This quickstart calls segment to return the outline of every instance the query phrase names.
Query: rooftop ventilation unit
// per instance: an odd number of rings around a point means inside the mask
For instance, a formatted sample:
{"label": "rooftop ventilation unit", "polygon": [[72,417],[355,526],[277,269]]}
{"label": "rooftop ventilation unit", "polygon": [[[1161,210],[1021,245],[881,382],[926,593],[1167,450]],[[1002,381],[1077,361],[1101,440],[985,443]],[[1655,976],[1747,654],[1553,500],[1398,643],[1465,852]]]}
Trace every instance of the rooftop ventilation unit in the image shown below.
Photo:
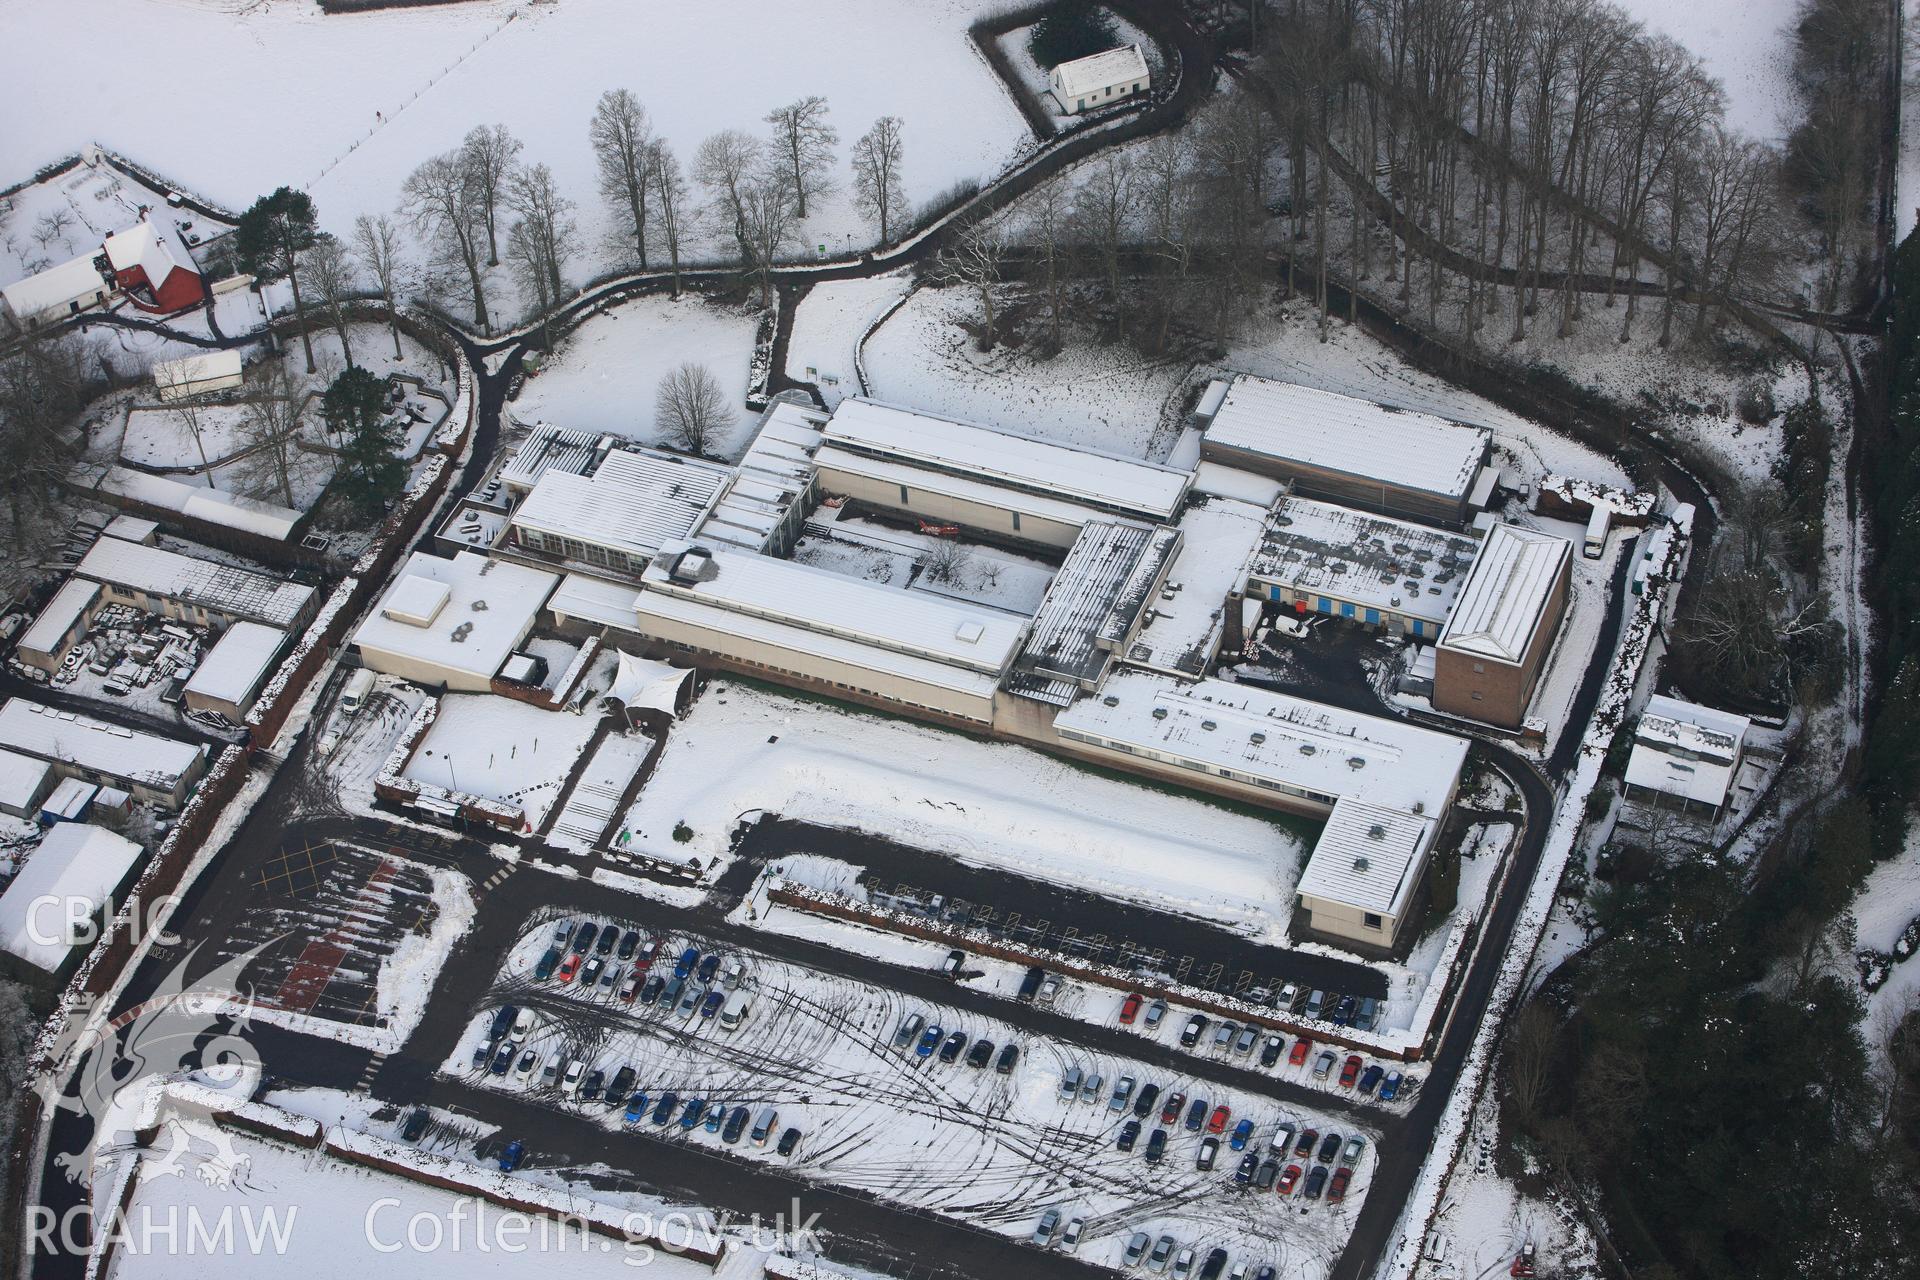
{"label": "rooftop ventilation unit", "polygon": [[1202,720],[1202,727],[1204,730],[1211,731],[1217,728],[1217,723],[1212,720]]}
{"label": "rooftop ventilation unit", "polygon": [[1116,707],[1120,704],[1117,696],[1109,694],[1103,698],[1104,705],[1111,707]]}
{"label": "rooftop ventilation unit", "polygon": [[1347,764],[1350,769],[1357,770],[1364,768],[1366,764],[1366,760],[1362,757],[1358,756],[1352,756],[1347,759]]}
{"label": "rooftop ventilation unit", "polygon": [[1157,720],[1164,720],[1168,714],[1168,709],[1164,707],[1155,707],[1152,711],[1152,717]]}
{"label": "rooftop ventilation unit", "polygon": [[1368,871],[1370,867],[1369,859],[1363,856],[1354,858],[1353,866],[1355,873],[1364,873]]}
{"label": "rooftop ventilation unit", "polygon": [[1311,756],[1317,754],[1317,749],[1313,744],[1304,742],[1297,747],[1300,755],[1305,756]]}
{"label": "rooftop ventilation unit", "polygon": [[1257,731],[1251,734],[1249,740],[1254,745],[1262,745],[1266,740],[1266,733]]}
{"label": "rooftop ventilation unit", "polygon": [[1384,840],[1386,835],[1386,828],[1381,824],[1376,823],[1369,827],[1367,834],[1369,839],[1376,841]]}

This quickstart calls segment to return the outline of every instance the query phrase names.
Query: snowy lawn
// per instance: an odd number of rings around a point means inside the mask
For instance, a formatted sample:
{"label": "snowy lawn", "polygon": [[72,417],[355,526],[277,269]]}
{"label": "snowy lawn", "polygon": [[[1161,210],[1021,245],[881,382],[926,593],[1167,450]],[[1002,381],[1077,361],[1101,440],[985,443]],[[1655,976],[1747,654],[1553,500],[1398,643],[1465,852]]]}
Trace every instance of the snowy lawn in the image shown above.
{"label": "snowy lawn", "polygon": [[589,717],[543,710],[508,698],[491,695],[451,694],[441,700],[438,716],[404,772],[410,779],[521,806],[533,827],[541,823],[594,730],[597,721]]}
{"label": "snowy lawn", "polygon": [[[1213,1172],[1195,1170],[1196,1136],[1172,1127],[1165,1163],[1148,1164],[1142,1148],[1120,1153],[1113,1142],[1124,1118],[1105,1102],[1063,1099],[1059,1092],[1062,1070],[1070,1065],[1101,1074],[1107,1088],[1122,1075],[1231,1107],[1232,1120],[1254,1120],[1250,1150],[1264,1158],[1277,1121],[1351,1134],[1351,1124],[1068,1044],[1033,1039],[1007,1025],[749,954],[743,988],[755,993],[748,1024],[732,1034],[691,1011],[619,1002],[572,986],[530,985],[530,968],[549,945],[552,929],[543,915],[513,949],[504,965],[505,987],[540,1016],[528,1044],[541,1061],[578,1058],[611,1074],[624,1064],[636,1068],[636,1087],[657,1100],[663,1089],[729,1106],[777,1107],[780,1128],[797,1127],[803,1136],[790,1162],[745,1137],[731,1147],[703,1129],[641,1122],[649,1136],[730,1157],[785,1166],[802,1178],[847,1187],[1023,1238],[1049,1206],[1089,1220],[1079,1254],[1090,1261],[1113,1266],[1132,1231],[1166,1232],[1202,1251],[1220,1244],[1235,1258],[1276,1263],[1286,1274],[1317,1278],[1333,1262],[1358,1212],[1375,1162],[1371,1131],[1345,1203],[1333,1205],[1243,1190],[1232,1185],[1240,1154],[1223,1147]],[[1009,1076],[894,1050],[891,1040],[902,1019],[914,1013],[946,1031],[1021,1046],[1021,1060]],[[486,1086],[516,1092],[529,1089],[512,1078],[470,1072],[471,1054],[493,1012],[483,1008],[440,1069]],[[622,1127],[622,1109],[567,1098],[535,1078],[532,1096],[613,1129]],[[663,957],[689,944],[711,951],[704,938],[661,938]]]}
{"label": "snowy lawn", "polygon": [[682,447],[655,427],[655,396],[660,382],[679,364],[690,361],[703,365],[714,375],[734,416],[731,425],[708,444],[707,451],[713,457],[735,459],[749,441],[756,418],[745,410],[744,401],[759,315],[716,306],[689,293],[676,302],[661,296],[640,298],[587,321],[564,340],[537,377],[529,379],[510,410],[520,422],[543,421],[562,428],[612,434],[638,443]]}
{"label": "snowy lawn", "polygon": [[[82,164],[60,175],[29,185],[0,202],[0,285],[8,285],[38,271],[86,253],[99,253],[105,238],[136,223],[143,205],[183,227],[183,233],[209,240],[229,229],[223,224],[209,222],[186,210],[167,211],[164,194],[104,164],[92,168]],[[27,176],[25,170],[0,179],[2,187]],[[50,153],[35,165],[56,158]],[[80,150],[77,140],[68,150]]]}
{"label": "snowy lawn", "polygon": [[[864,830],[980,866],[996,867],[1194,915],[1267,942],[1283,939],[1304,847],[1293,829],[1191,796],[1106,776],[1022,747],[989,743],[942,730],[716,679],[671,735],[660,764],[621,824],[633,832],[631,848],[679,861],[692,854],[709,863],[728,859],[731,833],[741,816],[761,810],[806,822]],[[689,842],[672,840],[681,822],[692,830]]]}
{"label": "snowy lawn", "polygon": [[856,372],[856,349],[868,327],[906,294],[912,286],[906,272],[871,278],[826,282],[813,286],[794,314],[785,372],[793,379],[816,384],[830,408],[845,396],[860,392]]}

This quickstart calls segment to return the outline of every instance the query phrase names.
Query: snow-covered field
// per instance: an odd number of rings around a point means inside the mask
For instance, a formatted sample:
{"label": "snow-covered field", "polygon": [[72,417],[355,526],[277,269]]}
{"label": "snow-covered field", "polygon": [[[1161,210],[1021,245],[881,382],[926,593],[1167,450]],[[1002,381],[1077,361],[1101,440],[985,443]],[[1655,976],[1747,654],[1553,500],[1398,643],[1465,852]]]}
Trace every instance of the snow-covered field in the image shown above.
{"label": "snow-covered field", "polygon": [[438,716],[406,769],[407,778],[520,806],[533,827],[540,824],[594,730],[596,722],[589,717],[545,710],[507,698],[491,695],[451,694],[441,700]]}
{"label": "snow-covered field", "polygon": [[1618,5],[1652,31],[1671,37],[1701,59],[1708,74],[1719,80],[1725,90],[1728,122],[1735,128],[1762,140],[1780,140],[1795,106],[1791,81],[1792,27],[1798,4],[1795,0],[1702,0],[1679,6],[1660,0],[1615,0]]}
{"label": "snow-covered field", "polygon": [[573,332],[509,408],[520,422],[543,421],[562,428],[613,434],[642,444],[680,446],[655,427],[655,397],[659,384],[676,366],[689,361],[704,365],[715,377],[734,415],[731,425],[706,446],[711,457],[736,458],[750,438],[756,418],[745,410],[744,401],[758,322],[757,314],[719,308],[689,293],[676,302],[662,296],[637,299],[590,320]]}
{"label": "snow-covered field", "polygon": [[[1246,1117],[1256,1124],[1249,1150],[1266,1159],[1275,1124],[1283,1120],[1353,1137],[1353,1124],[1067,1044],[1030,1038],[1006,1025],[749,954],[743,988],[754,993],[748,1023],[731,1033],[691,1012],[584,997],[576,987],[535,988],[526,994],[542,1016],[528,1043],[543,1065],[557,1054],[611,1073],[632,1064],[639,1089],[656,1102],[664,1089],[728,1106],[777,1107],[780,1128],[797,1127],[803,1135],[790,1161],[744,1137],[733,1146],[698,1128],[640,1122],[651,1135],[739,1158],[790,1167],[803,1178],[845,1186],[1022,1238],[1050,1206],[1088,1220],[1079,1255],[1112,1266],[1132,1232],[1167,1233],[1199,1252],[1223,1245],[1234,1259],[1275,1263],[1284,1274],[1316,1278],[1332,1264],[1364,1196],[1375,1158],[1370,1130],[1346,1202],[1336,1205],[1236,1188],[1232,1176],[1243,1154],[1223,1148],[1213,1172],[1195,1170],[1196,1136],[1172,1126],[1165,1163],[1148,1164],[1142,1146],[1129,1154],[1113,1146],[1125,1115],[1098,1101],[1070,1101],[1059,1096],[1061,1073],[1069,1065],[1100,1073],[1107,1087],[1123,1075],[1231,1108],[1230,1124]],[[913,1013],[950,1033],[1021,1045],[1021,1060],[1009,1076],[896,1050],[891,1043],[902,1019]],[[497,1089],[525,1090],[513,1077],[470,1072],[471,1051],[493,1013],[484,1008],[440,1069]],[[516,945],[503,967],[509,981],[523,980],[550,940],[549,912]],[[623,1124],[621,1108],[570,1099],[534,1081],[534,1096],[614,1129]],[[663,958],[687,944],[712,949],[698,937],[661,939]]]}
{"label": "snow-covered field", "polygon": [[[983,867],[1000,868],[1188,913],[1268,942],[1283,940],[1303,847],[1292,831],[1194,798],[1101,776],[1034,751],[716,680],[672,733],[659,766],[621,825],[634,832],[631,848],[679,861],[689,854],[724,863],[734,827],[741,816],[759,810],[819,824],[865,830]],[[682,822],[693,830],[690,842],[675,843],[671,833]]]}

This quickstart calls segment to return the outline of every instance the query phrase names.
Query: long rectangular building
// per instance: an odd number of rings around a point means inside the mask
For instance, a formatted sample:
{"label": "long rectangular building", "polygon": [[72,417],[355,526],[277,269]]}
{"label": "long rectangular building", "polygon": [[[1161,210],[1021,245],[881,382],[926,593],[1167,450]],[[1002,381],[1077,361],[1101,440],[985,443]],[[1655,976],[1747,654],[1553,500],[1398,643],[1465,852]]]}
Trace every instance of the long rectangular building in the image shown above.
{"label": "long rectangular building", "polygon": [[131,729],[15,696],[0,707],[0,748],[48,761],[61,776],[127,789],[142,799],[169,809],[177,808],[206,768],[206,747]]}
{"label": "long rectangular building", "polygon": [[1243,374],[1236,376],[1202,435],[1202,459],[1285,480],[1304,496],[1428,522],[1460,526],[1467,518],[1469,500],[1481,490],[1491,442],[1490,432],[1425,413],[1399,409],[1327,391]]}
{"label": "long rectangular building", "polygon": [[636,577],[663,545],[685,537],[712,508],[733,474],[726,467],[651,450],[617,449],[608,453],[588,475],[555,468],[544,471],[512,514],[501,550],[522,552],[543,563],[574,563]]}
{"label": "long rectangular building", "polygon": [[1277,505],[1248,568],[1248,593],[1301,613],[1319,613],[1431,640],[1440,635],[1480,545],[1474,537],[1293,496]]}
{"label": "long rectangular building", "polygon": [[1433,704],[1439,710],[1510,728],[1519,728],[1566,609],[1571,577],[1572,543],[1552,534],[1500,522],[1489,529],[1436,647]]}
{"label": "long rectangular building", "polygon": [[206,625],[246,620],[284,629],[294,629],[304,622],[313,604],[313,588],[228,564],[194,558],[149,545],[103,535],[74,570],[76,576],[102,583],[106,600],[130,604],[150,613]]}

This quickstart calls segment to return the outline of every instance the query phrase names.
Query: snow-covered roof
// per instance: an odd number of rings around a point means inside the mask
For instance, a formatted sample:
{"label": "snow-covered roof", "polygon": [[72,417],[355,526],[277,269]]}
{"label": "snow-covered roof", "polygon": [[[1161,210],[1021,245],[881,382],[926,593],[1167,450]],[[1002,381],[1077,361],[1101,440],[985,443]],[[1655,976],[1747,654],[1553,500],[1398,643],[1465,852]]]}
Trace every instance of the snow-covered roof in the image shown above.
{"label": "snow-covered roof", "polygon": [[167,393],[189,394],[201,384],[210,383],[236,384],[243,376],[242,354],[236,350],[219,350],[199,353],[172,360],[156,362],[151,369],[152,379],[163,400],[169,397]]}
{"label": "snow-covered roof", "polygon": [[1036,438],[1000,431],[862,397],[850,397],[838,406],[826,426],[826,442],[862,453],[985,480],[996,485],[1062,497],[1119,514],[1165,523],[1177,512],[1191,482],[1190,473],[1113,454],[1071,447]]}
{"label": "snow-covered roof", "polygon": [[201,661],[183,691],[244,707],[267,677],[288,638],[287,631],[247,621],[239,621],[231,625]]}
{"label": "snow-covered roof", "polygon": [[89,938],[68,936],[69,921],[83,913],[68,911],[69,902],[87,903],[86,916],[99,909],[124,880],[144,851],[137,843],[91,824],[61,823],[50,829],[24,867],[0,898],[0,947],[50,973],[58,970],[74,948]]}
{"label": "snow-covered roof", "polygon": [[605,696],[619,701],[629,708],[651,709],[671,713],[676,709],[680,692],[695,673],[690,669],[674,667],[666,663],[634,656],[623,651],[617,651],[617,672]]}
{"label": "snow-covered roof", "polygon": [[556,574],[464,551],[449,559],[414,551],[378,606],[356,629],[351,640],[364,652],[383,653],[491,678],[529,629],[560,579]]}
{"label": "snow-covered roof", "polygon": [[1630,491],[1600,482],[1548,472],[1538,483],[1536,493],[1552,494],[1571,506],[1592,508],[1632,519],[1643,519],[1652,514],[1657,495],[1649,491]]}
{"label": "snow-covered roof", "polygon": [[1724,801],[1733,782],[1735,769],[1750,721],[1747,717],[1654,694],[1638,722],[1625,778],[1628,784],[1717,806]]}
{"label": "snow-covered roof", "polygon": [[1067,96],[1088,96],[1111,86],[1115,87],[1148,78],[1149,71],[1140,47],[1136,44],[1129,44],[1058,64],[1051,72],[1055,83]]}
{"label": "snow-covered roof", "polygon": [[725,467],[650,450],[621,449],[609,453],[589,477],[550,469],[539,480],[510,518],[513,527],[615,550],[637,558],[650,558],[666,543],[685,537],[708,511],[731,473]]}
{"label": "snow-covered roof", "polygon": [[768,537],[783,524],[791,509],[812,484],[815,454],[820,447],[826,414],[785,400],[771,405],[720,498],[693,533],[700,539],[729,542],[755,552],[766,548]]}
{"label": "snow-covered roof", "polygon": [[23,321],[50,311],[63,310],[77,301],[83,308],[112,295],[117,289],[104,280],[94,261],[95,255],[89,254],[54,266],[0,289],[9,310]]}
{"label": "snow-covered roof", "polygon": [[1448,617],[1481,544],[1474,537],[1298,497],[1285,499],[1276,511],[1248,568],[1249,575],[1303,593],[1311,592],[1440,624]]}
{"label": "snow-covered roof", "polygon": [[127,541],[146,543],[150,542],[159,529],[158,523],[152,520],[125,514],[115,515],[102,531],[104,535]]}
{"label": "snow-covered roof", "polygon": [[112,777],[147,783],[164,790],[171,788],[205,756],[205,747],[130,729],[14,696],[0,707],[0,746],[50,760],[68,762]]}
{"label": "snow-covered roof", "polygon": [[44,653],[52,651],[70,631],[84,613],[96,600],[101,588],[98,583],[78,578],[68,578],[19,639],[18,648]]}
{"label": "snow-covered roof", "polygon": [[135,470],[116,463],[107,468],[97,487],[102,491],[226,527],[240,528],[284,541],[304,515],[295,509]]}
{"label": "snow-covered roof", "polygon": [[1149,617],[1123,656],[1128,662],[1188,677],[1201,675],[1224,627],[1224,608],[1228,595],[1241,585],[1249,555],[1259,544],[1267,512],[1260,506],[1223,498],[1191,503],[1180,517],[1181,544],[1157,596],[1148,601]]}
{"label": "snow-covered roof", "polygon": [[1572,543],[1555,535],[1502,522],[1489,529],[1440,638],[1439,647],[1514,664],[1522,661],[1544,619],[1546,609],[1570,558]]}
{"label": "snow-covered roof", "polygon": [[79,778],[69,777],[61,780],[41,803],[40,812],[43,817],[49,815],[64,821],[76,821],[99,795],[101,788],[96,784]]}
{"label": "snow-covered roof", "polygon": [[0,748],[0,806],[15,811],[22,811],[32,802],[44,784],[51,765],[46,761]]}
{"label": "snow-covered roof", "polygon": [[930,469],[836,447],[829,443],[821,448],[815,458],[820,469],[867,478],[1019,514],[1026,518],[1048,520],[1069,525],[1082,525],[1097,519],[1111,519],[1111,514],[1082,503],[1020,490],[978,479]]}
{"label": "snow-covered roof", "polygon": [[1159,752],[1162,756],[1202,764],[1211,771],[1329,804],[1336,798],[1353,798],[1395,809],[1438,815],[1454,793],[1467,751],[1467,740],[1393,720],[1349,711],[1245,685],[1213,679],[1184,683],[1165,676],[1123,669],[1110,676],[1097,695],[1082,698],[1057,718],[1056,729],[1069,738],[1077,734]]}
{"label": "snow-covered roof", "polygon": [[1299,894],[1333,901],[1359,910],[1397,918],[1404,913],[1438,824],[1434,818],[1343,797],[1334,807],[1306,863],[1295,889]]}
{"label": "snow-covered roof", "polygon": [[292,627],[313,595],[313,588],[231,565],[185,556],[156,547],[105,537],[98,540],[76,568],[75,573],[112,585],[143,592],[282,627]]}
{"label": "snow-covered roof", "polygon": [[592,432],[563,429],[542,423],[536,425],[532,432],[497,473],[498,479],[508,486],[523,490],[532,488],[549,470],[578,475],[585,474],[611,443],[610,438]]}
{"label": "snow-covered roof", "polygon": [[1284,461],[1296,461],[1320,469],[1461,500],[1467,494],[1485,458],[1490,434],[1485,428],[1458,424],[1430,414],[1394,408],[1324,390],[1242,374],[1237,376],[1205,433],[1209,444]]}
{"label": "snow-covered roof", "polygon": [[1047,589],[1035,616],[1018,664],[1023,672],[1082,682],[1095,681],[1113,659],[1113,647],[1134,625],[1182,538],[1171,526],[1152,527],[1097,519],[1083,526]]}
{"label": "snow-covered roof", "polygon": [[172,226],[148,218],[106,238],[104,248],[113,269],[117,272],[138,266],[142,269],[150,286],[158,290],[175,268],[198,274],[198,270],[184,242]]}
{"label": "snow-covered roof", "polygon": [[632,630],[635,624],[635,610],[641,591],[630,584],[612,582],[576,573],[569,573],[563,577],[559,586],[551,595],[546,607],[556,615]]}
{"label": "snow-covered roof", "polygon": [[[668,594],[699,600],[735,613],[777,621],[822,636],[834,636],[866,646],[929,659],[996,676],[1006,670],[1026,631],[1026,618],[1003,611],[880,584],[783,559],[712,547],[703,558],[697,549],[656,561],[645,573],[640,609],[643,617],[654,594]],[[676,579],[670,570],[704,559],[698,581]]]}

